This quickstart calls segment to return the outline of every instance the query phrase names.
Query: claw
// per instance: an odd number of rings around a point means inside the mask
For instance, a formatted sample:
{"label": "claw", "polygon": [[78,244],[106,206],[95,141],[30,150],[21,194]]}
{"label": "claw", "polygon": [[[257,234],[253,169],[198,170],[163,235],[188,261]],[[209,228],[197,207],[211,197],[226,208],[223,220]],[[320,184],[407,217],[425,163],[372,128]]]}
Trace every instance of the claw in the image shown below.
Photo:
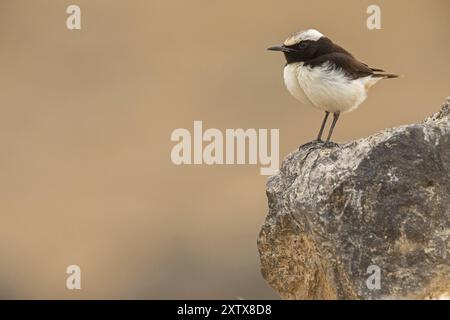
{"label": "claw", "polygon": [[322,145],[326,148],[332,148],[337,147],[340,145],[336,143],[331,141],[328,141],[326,142]]}
{"label": "claw", "polygon": [[320,139],[316,139],[312,141],[311,141],[300,146],[299,149],[300,150],[304,148],[306,148],[312,146],[317,147],[315,146],[322,145],[324,142]]}

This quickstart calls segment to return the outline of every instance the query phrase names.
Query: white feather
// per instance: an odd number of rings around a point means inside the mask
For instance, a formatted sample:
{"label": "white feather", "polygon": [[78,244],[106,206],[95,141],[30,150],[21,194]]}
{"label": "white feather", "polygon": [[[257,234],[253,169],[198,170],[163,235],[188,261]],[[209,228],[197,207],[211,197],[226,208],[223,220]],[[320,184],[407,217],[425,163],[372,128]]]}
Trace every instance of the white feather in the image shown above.
{"label": "white feather", "polygon": [[322,37],[324,37],[324,35],[318,31],[314,29],[308,29],[310,30],[300,31],[295,33],[288,38],[284,43],[284,45],[288,46],[293,45],[305,40],[317,41],[318,40]]}
{"label": "white feather", "polygon": [[308,98],[303,90],[300,86],[298,77],[298,73],[301,63],[292,63],[287,65],[284,69],[284,81],[287,88],[290,93],[297,99],[304,104],[311,104],[311,102]]}
{"label": "white feather", "polygon": [[370,76],[353,80],[348,77],[342,69],[333,67],[331,63],[327,62],[321,66],[315,67],[306,66],[302,63],[296,63],[288,64],[284,70],[284,80],[287,88],[292,95],[303,103],[309,102],[315,107],[324,111],[345,113],[355,110],[367,97],[367,92],[369,88],[381,79]]}

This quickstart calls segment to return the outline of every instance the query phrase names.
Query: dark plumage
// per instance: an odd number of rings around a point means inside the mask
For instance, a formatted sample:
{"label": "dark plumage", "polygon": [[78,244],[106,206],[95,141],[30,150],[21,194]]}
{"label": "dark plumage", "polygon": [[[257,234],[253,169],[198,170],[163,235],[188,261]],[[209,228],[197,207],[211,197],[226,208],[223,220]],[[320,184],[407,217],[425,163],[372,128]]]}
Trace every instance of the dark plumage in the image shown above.
{"label": "dark plumage", "polygon": [[350,53],[339,45],[335,44],[328,37],[321,37],[318,41],[304,40],[289,46],[285,46],[286,50],[284,53],[288,64],[290,63],[303,62],[307,66],[319,66],[328,61],[336,65],[336,67],[342,68],[351,79],[355,79],[371,75],[382,78],[395,78],[399,76],[392,74],[383,74],[385,71],[381,69],[368,67],[368,65],[359,61]]}

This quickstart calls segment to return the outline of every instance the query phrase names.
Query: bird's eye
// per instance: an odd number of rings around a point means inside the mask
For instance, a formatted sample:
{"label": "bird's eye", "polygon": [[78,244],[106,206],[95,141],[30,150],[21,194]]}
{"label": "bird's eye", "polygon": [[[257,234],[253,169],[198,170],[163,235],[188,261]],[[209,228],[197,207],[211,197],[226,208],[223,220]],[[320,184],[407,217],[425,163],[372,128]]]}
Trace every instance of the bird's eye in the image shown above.
{"label": "bird's eye", "polygon": [[298,46],[300,49],[304,49],[309,45],[305,42],[300,42],[298,45]]}

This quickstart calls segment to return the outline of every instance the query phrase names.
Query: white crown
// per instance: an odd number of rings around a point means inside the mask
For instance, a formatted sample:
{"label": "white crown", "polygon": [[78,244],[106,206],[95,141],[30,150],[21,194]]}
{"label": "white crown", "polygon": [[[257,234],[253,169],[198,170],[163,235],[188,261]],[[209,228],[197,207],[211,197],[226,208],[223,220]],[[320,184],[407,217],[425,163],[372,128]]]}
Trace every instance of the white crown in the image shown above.
{"label": "white crown", "polygon": [[316,41],[323,37],[324,37],[324,35],[318,31],[314,29],[308,29],[310,30],[296,32],[287,39],[284,43],[284,45],[289,46],[294,45],[300,42],[305,40],[309,40]]}

